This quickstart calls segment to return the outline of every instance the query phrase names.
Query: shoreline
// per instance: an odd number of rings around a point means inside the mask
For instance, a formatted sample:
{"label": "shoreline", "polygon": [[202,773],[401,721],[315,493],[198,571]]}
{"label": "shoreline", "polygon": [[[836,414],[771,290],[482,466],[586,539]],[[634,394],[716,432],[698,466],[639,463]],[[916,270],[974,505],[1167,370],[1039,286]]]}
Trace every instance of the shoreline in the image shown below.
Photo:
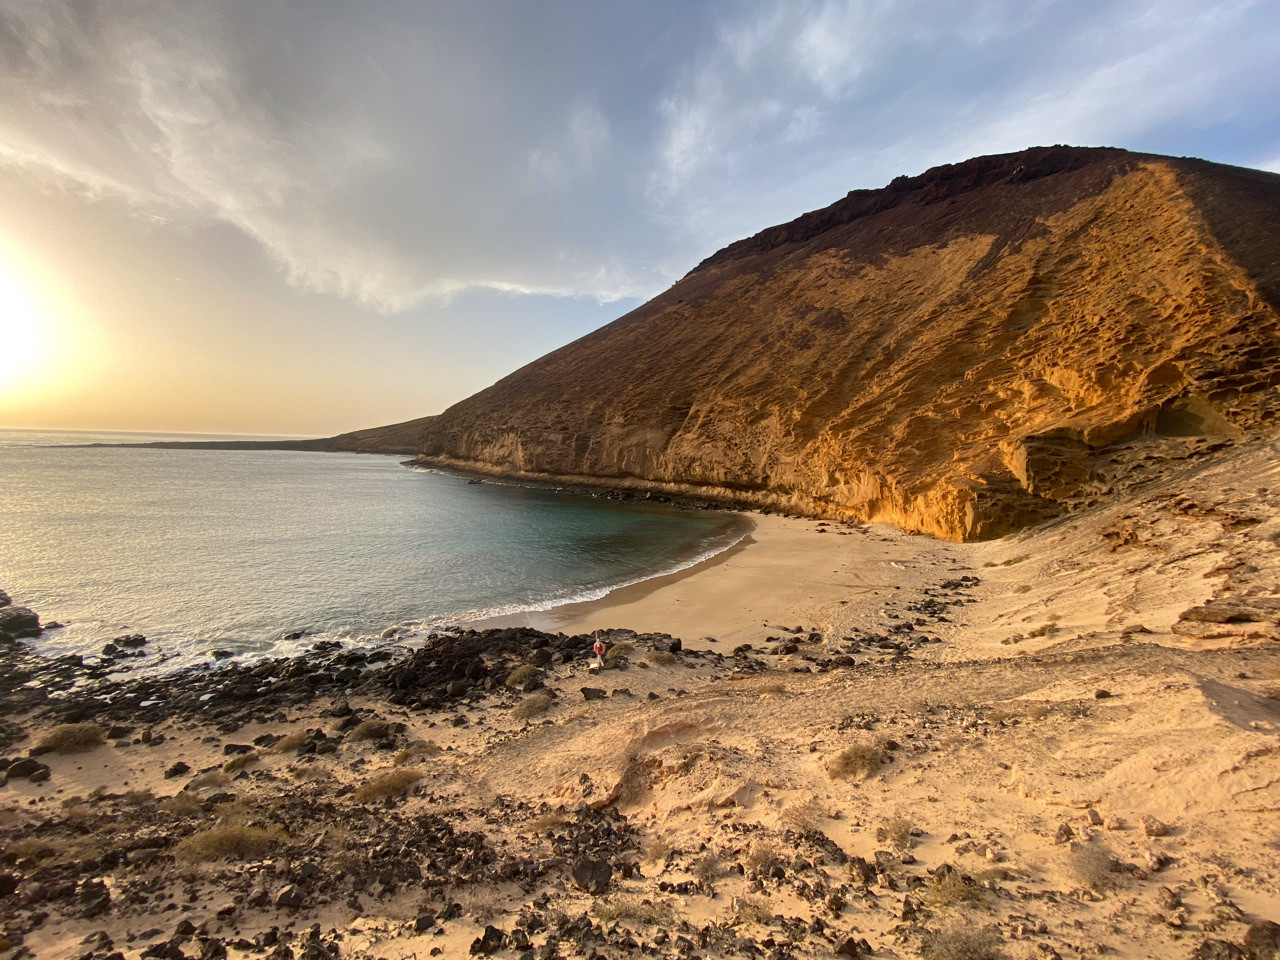
{"label": "shoreline", "polygon": [[738,544],[691,568],[619,588],[599,599],[562,605],[545,611],[532,611],[467,622],[474,627],[527,627],[550,632],[583,633],[620,627],[645,632],[660,632],[678,636],[692,648],[705,648],[709,637],[720,643],[760,645],[780,630],[800,626],[829,634],[873,623],[877,607],[893,594],[914,588],[944,571],[947,575],[971,571],[970,561],[982,547],[951,543],[881,525],[850,524],[752,512],[753,530]]}

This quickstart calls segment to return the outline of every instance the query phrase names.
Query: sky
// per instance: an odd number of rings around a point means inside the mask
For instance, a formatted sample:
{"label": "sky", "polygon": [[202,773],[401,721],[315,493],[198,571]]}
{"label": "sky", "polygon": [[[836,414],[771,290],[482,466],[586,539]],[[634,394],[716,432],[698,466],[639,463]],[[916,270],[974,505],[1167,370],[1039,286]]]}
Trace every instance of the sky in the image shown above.
{"label": "sky", "polygon": [[1045,144],[1109,145],[1280,171],[1280,3],[1034,0],[952,2],[523,0],[390,3],[260,0],[221,2],[6,0],[0,7],[0,427],[325,435],[432,414],[654,297],[723,245],[862,189],[942,163]]}

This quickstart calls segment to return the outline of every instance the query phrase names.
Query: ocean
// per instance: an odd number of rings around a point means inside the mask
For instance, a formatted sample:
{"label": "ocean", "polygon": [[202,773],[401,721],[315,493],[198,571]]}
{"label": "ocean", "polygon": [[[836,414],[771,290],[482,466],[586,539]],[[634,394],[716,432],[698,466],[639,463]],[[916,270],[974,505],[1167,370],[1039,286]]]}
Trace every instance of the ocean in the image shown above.
{"label": "ocean", "polygon": [[685,568],[736,544],[752,527],[744,516],[502,484],[407,468],[401,457],[366,454],[74,447],[68,444],[169,439],[261,439],[236,437],[0,432],[0,585],[18,602],[64,625],[33,642],[41,653],[94,655],[114,636],[139,632],[148,638],[149,669],[168,670],[211,662],[214,649],[241,659],[298,653],[320,640],[374,643],[387,628],[406,623],[418,635],[440,626],[603,597],[613,589]]}

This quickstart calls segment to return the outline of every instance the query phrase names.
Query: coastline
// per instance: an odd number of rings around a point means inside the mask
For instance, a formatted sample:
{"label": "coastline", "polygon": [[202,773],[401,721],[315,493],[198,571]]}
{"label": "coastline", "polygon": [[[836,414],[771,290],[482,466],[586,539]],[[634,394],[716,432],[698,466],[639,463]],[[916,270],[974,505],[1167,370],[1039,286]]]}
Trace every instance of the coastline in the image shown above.
{"label": "coastline", "polygon": [[808,630],[833,634],[871,623],[883,601],[896,592],[913,589],[935,572],[966,573],[981,546],[950,543],[880,525],[853,524],[753,513],[754,530],[736,545],[688,569],[616,589],[601,599],[469,622],[477,628],[521,626],[551,632],[581,633],[623,627],[641,632],[659,632],[679,636],[690,648],[708,648],[707,637],[725,645],[761,644],[784,628],[804,627]]}

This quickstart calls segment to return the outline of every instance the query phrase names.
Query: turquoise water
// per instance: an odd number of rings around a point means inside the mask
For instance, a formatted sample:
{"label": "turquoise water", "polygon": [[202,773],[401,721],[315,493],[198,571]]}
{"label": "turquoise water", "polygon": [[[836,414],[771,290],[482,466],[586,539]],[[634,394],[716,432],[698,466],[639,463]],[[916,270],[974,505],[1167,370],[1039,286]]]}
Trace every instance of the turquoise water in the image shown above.
{"label": "turquoise water", "polygon": [[[35,642],[45,653],[96,653],[107,639],[123,633],[144,633],[173,666],[207,661],[211,649],[231,649],[243,656],[290,653],[321,639],[373,639],[389,626],[410,622],[417,629],[601,597],[618,586],[670,572],[726,549],[744,536],[750,523],[738,514],[690,510],[495,484],[405,468],[400,457],[330,453],[76,448],[48,444],[140,439],[133,437],[0,432],[0,586],[44,618],[68,624]],[[300,642],[280,639],[292,631],[308,631]]]}

